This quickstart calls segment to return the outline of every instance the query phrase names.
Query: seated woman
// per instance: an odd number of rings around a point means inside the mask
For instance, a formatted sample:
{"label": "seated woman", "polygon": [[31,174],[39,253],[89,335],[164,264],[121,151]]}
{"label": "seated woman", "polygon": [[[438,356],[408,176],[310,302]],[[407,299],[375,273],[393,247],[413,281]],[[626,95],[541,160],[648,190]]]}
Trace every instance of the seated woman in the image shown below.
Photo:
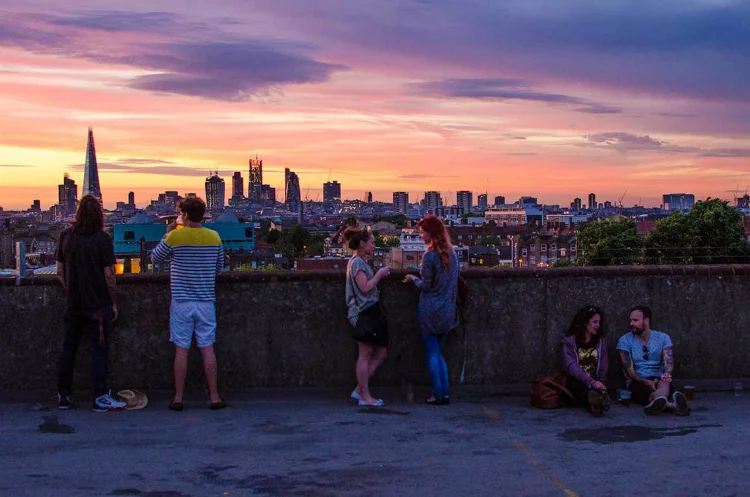
{"label": "seated woman", "polygon": [[573,394],[573,400],[576,405],[587,406],[589,411],[595,416],[600,416],[609,409],[609,399],[605,383],[607,378],[608,364],[607,350],[605,337],[604,318],[600,309],[592,306],[582,309],[576,314],[571,323],[566,336],[562,341],[562,356],[564,369],[568,374],[565,387]]}

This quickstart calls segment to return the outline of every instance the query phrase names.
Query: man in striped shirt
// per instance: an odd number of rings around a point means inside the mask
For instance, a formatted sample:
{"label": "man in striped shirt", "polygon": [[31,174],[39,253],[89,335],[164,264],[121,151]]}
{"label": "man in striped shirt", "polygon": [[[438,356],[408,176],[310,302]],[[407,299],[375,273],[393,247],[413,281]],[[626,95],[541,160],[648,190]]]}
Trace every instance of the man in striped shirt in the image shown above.
{"label": "man in striped shirt", "polygon": [[221,409],[227,406],[217,392],[217,364],[213,346],[216,332],[215,291],[215,279],[224,267],[224,252],[218,232],[200,226],[207,206],[202,199],[194,197],[183,200],[179,205],[181,226],[174,222],[167,227],[167,233],[152,253],[152,262],[161,263],[171,257],[170,277],[172,298],[170,310],[170,340],[176,347],[174,366],[175,382],[175,395],[169,409],[183,411],[183,395],[187,371],[188,353],[194,335],[202,356],[209,392],[211,409]]}

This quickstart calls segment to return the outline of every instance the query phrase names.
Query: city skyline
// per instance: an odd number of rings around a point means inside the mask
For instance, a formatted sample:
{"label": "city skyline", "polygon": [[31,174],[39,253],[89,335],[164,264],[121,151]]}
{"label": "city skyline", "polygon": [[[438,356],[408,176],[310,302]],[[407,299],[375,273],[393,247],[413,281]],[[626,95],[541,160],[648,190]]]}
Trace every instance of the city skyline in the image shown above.
{"label": "city skyline", "polygon": [[638,10],[628,2],[557,7],[526,2],[509,2],[500,10],[493,2],[478,0],[459,7],[401,0],[382,6],[331,0],[317,5],[296,4],[292,7],[264,0],[239,4],[220,0],[209,6],[195,2],[109,2],[106,10],[90,10],[88,3],[45,0],[4,8],[0,25],[0,99],[5,113],[0,120],[0,207],[23,210],[36,198],[46,207],[57,202],[56,189],[64,172],[82,186],[86,128],[95,128],[100,183],[105,207],[112,208],[133,190],[142,205],[165,190],[198,191],[208,172],[217,170],[227,182],[236,170],[246,176],[248,160],[258,154],[266,162],[264,182],[283,193],[285,167],[298,173],[302,198],[335,178],[342,186],[342,198],[359,199],[369,190],[376,201],[391,202],[393,191],[406,191],[414,201],[427,191],[454,192],[463,190],[515,199],[531,194],[544,203],[565,205],[594,191],[598,202],[617,202],[626,190],[623,205],[659,206],[666,192],[692,192],[697,199],[713,196],[730,200],[750,186],[750,93],[743,74],[748,65],[750,6],[737,2],[665,2]]}

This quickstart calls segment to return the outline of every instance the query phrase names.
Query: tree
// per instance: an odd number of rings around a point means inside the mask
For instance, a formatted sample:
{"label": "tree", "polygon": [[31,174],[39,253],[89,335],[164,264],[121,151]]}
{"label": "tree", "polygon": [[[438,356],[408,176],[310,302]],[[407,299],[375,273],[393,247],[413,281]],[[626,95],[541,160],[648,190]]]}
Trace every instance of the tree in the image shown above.
{"label": "tree", "polygon": [[281,236],[280,232],[276,229],[272,229],[266,233],[266,242],[270,244],[274,244],[278,242]]}
{"label": "tree", "polygon": [[709,264],[750,263],[750,246],[745,237],[744,229],[741,224],[742,214],[730,206],[728,202],[720,199],[709,199],[696,203],[687,216],[694,227],[695,233],[695,238],[693,246],[694,255],[693,259],[696,264]]}
{"label": "tree", "polygon": [[310,236],[307,246],[306,254],[310,256],[320,256],[324,255],[325,249],[325,241],[328,235],[324,233],[315,233]]}
{"label": "tree", "polygon": [[582,266],[601,265],[615,265],[632,264],[640,259],[642,243],[637,234],[636,221],[626,218],[616,220],[608,219],[586,223],[579,228],[577,232],[578,253],[576,259],[576,264]]}
{"label": "tree", "polygon": [[499,241],[497,238],[490,236],[484,236],[478,241],[478,245],[489,246],[499,245]]}
{"label": "tree", "polygon": [[[259,221],[260,225],[260,226],[258,234],[259,238],[263,238],[267,236],[267,235],[271,230],[271,221],[267,219],[262,219]],[[271,242],[267,240],[265,240],[269,243],[274,243],[276,242]]]}
{"label": "tree", "polygon": [[688,216],[680,212],[675,212],[668,217],[657,221],[655,228],[648,236],[644,243],[644,254],[643,261],[647,264],[693,264],[693,248],[696,238],[696,232],[695,227]]}
{"label": "tree", "polygon": [[296,259],[304,255],[307,243],[310,239],[310,235],[309,231],[297,223],[290,229],[283,231],[279,240],[279,244],[283,253],[293,256]]}

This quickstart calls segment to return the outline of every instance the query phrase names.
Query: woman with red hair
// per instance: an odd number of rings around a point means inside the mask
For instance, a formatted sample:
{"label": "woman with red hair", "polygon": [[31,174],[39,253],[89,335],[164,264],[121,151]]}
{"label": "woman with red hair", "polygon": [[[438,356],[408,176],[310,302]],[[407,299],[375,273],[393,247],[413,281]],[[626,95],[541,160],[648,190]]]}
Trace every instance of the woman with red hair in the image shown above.
{"label": "woman with red hair", "polygon": [[430,215],[422,219],[417,226],[423,241],[427,247],[422,261],[421,276],[407,275],[403,282],[413,282],[421,291],[418,307],[418,320],[425,347],[433,394],[425,403],[436,405],[445,405],[450,403],[448,367],[442,354],[443,346],[450,331],[458,327],[459,319],[456,301],[458,281],[460,269],[459,260],[450,241],[449,235],[443,223],[439,218]]}

